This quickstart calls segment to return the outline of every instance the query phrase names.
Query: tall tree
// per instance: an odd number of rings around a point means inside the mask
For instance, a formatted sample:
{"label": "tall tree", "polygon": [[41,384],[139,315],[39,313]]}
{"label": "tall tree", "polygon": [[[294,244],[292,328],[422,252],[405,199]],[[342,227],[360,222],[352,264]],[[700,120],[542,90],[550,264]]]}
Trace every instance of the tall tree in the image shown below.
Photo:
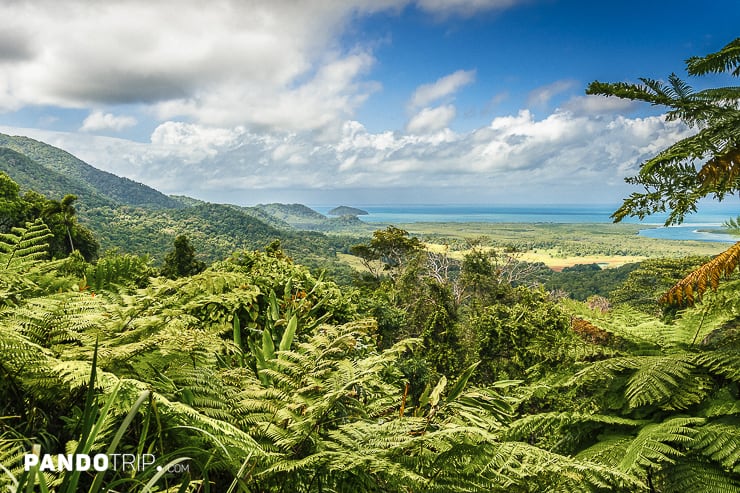
{"label": "tall tree", "polygon": [[195,258],[195,249],[190,243],[189,239],[184,235],[178,235],[174,241],[173,249],[166,255],[162,272],[163,275],[172,279],[193,275],[205,270],[205,263]]}
{"label": "tall tree", "polygon": [[[641,101],[670,108],[666,115],[667,120],[679,120],[698,130],[695,134],[677,142],[642,164],[638,175],[627,179],[628,183],[644,186],[645,192],[633,192],[612,216],[617,222],[628,216],[644,217],[655,212],[670,212],[666,224],[680,224],[687,213],[696,212],[699,199],[710,196],[719,201],[740,191],[740,86],[714,88],[696,91],[675,74],[670,74],[667,83],[642,77],[641,84],[592,82],[587,89],[588,94],[612,96]],[[735,245],[716,259],[693,272],[671,289],[665,299],[671,301],[693,303],[709,286],[716,287],[720,275],[734,271],[740,260],[740,243]],[[703,57],[692,57],[686,61],[688,75],[697,76],[713,73],[729,73],[735,77],[740,76],[740,37],[718,51]]]}
{"label": "tall tree", "polygon": [[354,255],[360,257],[366,267],[378,280],[382,274],[377,267],[377,262],[381,263],[383,271],[389,274],[390,278],[394,280],[410,259],[424,247],[418,238],[410,237],[408,232],[390,225],[384,230],[375,231],[369,244],[361,244],[351,247],[350,252]]}
{"label": "tall tree", "polygon": [[75,223],[76,210],[74,204],[78,197],[72,194],[68,194],[63,197],[61,201],[51,200],[48,203],[46,214],[50,215],[58,213],[61,217],[65,227],[70,247],[70,252],[74,252],[75,248],[71,231]]}

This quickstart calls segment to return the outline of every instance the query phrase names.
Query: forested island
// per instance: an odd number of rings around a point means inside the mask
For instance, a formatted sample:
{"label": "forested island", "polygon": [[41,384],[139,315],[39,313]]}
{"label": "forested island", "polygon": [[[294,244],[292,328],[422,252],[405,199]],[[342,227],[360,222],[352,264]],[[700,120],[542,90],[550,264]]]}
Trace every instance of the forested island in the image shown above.
{"label": "forested island", "polygon": [[339,206],[334,208],[327,212],[327,215],[334,216],[349,216],[368,215],[369,213],[364,210],[352,207],[346,206]]}
{"label": "forested island", "polygon": [[[272,204],[244,207],[167,196],[142,184],[97,170],[64,151],[25,137],[0,136],[0,488],[10,491],[162,491],[271,492],[306,491],[409,492],[502,491],[730,492],[740,490],[740,278],[737,273],[740,245],[673,244],[635,237],[634,226],[616,225],[611,233],[627,239],[612,251],[613,239],[590,244],[565,238],[566,226],[504,225],[478,236],[448,229],[413,232],[393,224],[376,228],[356,218],[362,211],[330,218],[299,204]],[[615,219],[669,209],[669,222],[679,223],[702,197],[737,193],[740,161],[738,88],[692,92],[673,75],[668,85],[592,82],[587,92],[663,104],[671,116],[696,123],[700,131],[647,161],[634,181],[646,189],[627,198]],[[116,454],[151,458],[141,467],[83,471],[61,468],[58,456]],[[738,70],[740,39],[719,52],[687,62],[691,74]],[[53,454],[54,461],[29,461],[28,455]],[[700,169],[685,165],[699,155],[707,157]]]}

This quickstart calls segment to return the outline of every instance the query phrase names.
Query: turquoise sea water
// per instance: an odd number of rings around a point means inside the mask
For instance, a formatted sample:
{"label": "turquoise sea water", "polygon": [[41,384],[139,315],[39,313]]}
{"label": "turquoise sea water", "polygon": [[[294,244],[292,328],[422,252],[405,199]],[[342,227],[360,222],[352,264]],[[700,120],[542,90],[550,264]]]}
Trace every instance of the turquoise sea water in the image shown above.
{"label": "turquoise sea water", "polygon": [[[358,216],[362,220],[369,223],[404,224],[423,222],[479,222],[504,223],[612,223],[610,216],[619,205],[407,205],[351,205],[367,211],[368,215]],[[667,214],[657,214],[649,217],[642,221],[632,218],[626,218],[624,222],[645,224],[646,228],[639,233],[648,237],[671,239],[686,239],[721,242],[734,242],[738,240],[729,235],[705,232],[719,229],[724,221],[738,216],[740,209],[736,204],[720,203],[709,203],[700,207],[698,213],[687,216],[682,226],[663,227]],[[325,214],[335,206],[312,206],[319,212]]]}

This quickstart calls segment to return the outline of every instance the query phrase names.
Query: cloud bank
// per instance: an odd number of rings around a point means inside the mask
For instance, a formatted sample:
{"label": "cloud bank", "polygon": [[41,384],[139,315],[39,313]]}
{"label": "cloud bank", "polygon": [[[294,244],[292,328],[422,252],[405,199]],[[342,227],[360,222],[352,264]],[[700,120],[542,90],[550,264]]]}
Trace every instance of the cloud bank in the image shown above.
{"label": "cloud bank", "polygon": [[[564,109],[538,120],[529,110],[522,110],[518,114],[494,118],[488,125],[467,133],[456,133],[446,128],[423,127],[426,132],[401,134],[392,132],[371,133],[358,121],[345,121],[337,141],[317,143],[307,132],[279,136],[250,131],[243,127],[223,128],[177,122],[162,123],[154,132],[150,143],[135,143],[127,140],[91,136],[82,141],[74,134],[36,132],[33,136],[64,148],[98,167],[151,185],[167,193],[186,193],[217,202],[224,193],[243,191],[293,190],[296,202],[304,199],[306,191],[362,190],[354,199],[366,203],[390,201],[407,202],[404,191],[410,187],[418,190],[415,199],[444,191],[451,196],[466,190],[465,201],[504,203],[528,201],[551,202],[601,202],[618,200],[625,192],[622,178],[636,173],[639,163],[691,132],[683,125],[660,117],[632,118],[577,113]],[[246,204],[255,202],[246,191],[240,200]],[[604,190],[612,190],[613,197],[604,196]]]}
{"label": "cloud bank", "polygon": [[[241,203],[253,203],[259,191],[290,190],[296,202],[322,191],[348,190],[352,198],[365,202],[459,199],[474,202],[512,202],[527,200],[584,202],[603,198],[602,189],[623,191],[622,178],[633,173],[642,160],[689,133],[684,126],[659,117],[631,118],[614,115],[632,107],[621,100],[582,96],[570,99],[548,115],[537,116],[528,109],[500,116],[463,133],[452,129],[458,116],[455,97],[477,81],[476,67],[461,68],[411,89],[399,105],[408,119],[403,130],[371,132],[355,117],[359,108],[383,86],[368,75],[378,62],[372,42],[346,45],[340,40],[354,18],[415,8],[438,18],[501,10],[522,2],[511,0],[319,0],[308,2],[285,0],[216,0],[205,8],[199,0],[123,0],[115,2],[38,0],[0,3],[0,19],[23,19],[11,28],[0,30],[0,113],[28,107],[72,109],[86,115],[75,126],[77,134],[5,127],[5,133],[24,134],[66,149],[97,167],[151,185],[167,193],[182,193],[219,202],[230,193]],[[531,92],[528,103],[537,110],[577,83],[560,79]],[[131,131],[144,120],[151,126],[149,143],[93,134]],[[492,92],[482,105],[496,105],[508,96]]]}

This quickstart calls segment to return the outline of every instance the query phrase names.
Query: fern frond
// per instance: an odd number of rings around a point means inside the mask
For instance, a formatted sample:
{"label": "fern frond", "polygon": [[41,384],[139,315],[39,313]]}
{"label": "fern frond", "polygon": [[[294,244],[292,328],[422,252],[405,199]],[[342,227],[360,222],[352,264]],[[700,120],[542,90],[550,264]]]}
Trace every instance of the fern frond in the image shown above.
{"label": "fern frond", "polygon": [[740,350],[729,348],[698,353],[693,358],[694,363],[707,369],[711,373],[722,376],[733,382],[740,382]]}
{"label": "fern frond", "polygon": [[709,418],[714,418],[727,416],[740,415],[740,402],[730,390],[727,386],[721,388],[702,404],[697,414],[702,417]]}
{"label": "fern frond", "polygon": [[661,486],[661,491],[668,493],[735,493],[740,490],[740,479],[735,475],[734,477],[715,464],[707,461],[694,460],[678,462],[674,465],[667,466],[658,477],[657,481]]}
{"label": "fern frond", "polygon": [[655,405],[667,410],[684,409],[701,401],[712,387],[712,383],[705,377],[695,372],[695,365],[683,354],[664,356],[646,356],[639,359],[640,364],[636,372],[630,377],[625,392],[630,407],[635,408],[648,405]]}
{"label": "fern frond", "polygon": [[53,235],[47,226],[39,218],[33,223],[27,223],[25,228],[16,227],[12,228],[10,233],[0,233],[0,268],[7,270],[13,269],[18,270],[36,262],[48,256],[48,241]]}
{"label": "fern frond", "polygon": [[732,71],[732,76],[740,76],[740,37],[729,43],[719,51],[703,57],[691,57],[686,62],[689,75],[704,75],[710,73],[719,73]]}
{"label": "fern frond", "polygon": [[635,474],[649,467],[661,467],[665,464],[673,464],[677,458],[683,457],[684,452],[675,445],[684,446],[690,442],[697,431],[692,427],[703,422],[701,418],[673,418],[660,423],[653,423],[646,425],[640,429],[636,436],[622,434],[602,438],[596,444],[581,452],[575,457],[586,460],[597,461],[614,468],[624,473]]}
{"label": "fern frond", "polygon": [[642,428],[638,434],[628,445],[618,465],[619,470],[627,472],[637,467],[646,467],[652,465],[657,465],[664,462],[672,463],[674,459],[683,455],[682,451],[669,444],[684,444],[690,442],[696,431],[692,426],[703,422],[702,418],[673,418],[658,424],[649,424]]}
{"label": "fern frond", "polygon": [[703,293],[709,288],[716,290],[719,285],[721,276],[726,277],[733,273],[737,267],[740,259],[740,242],[738,242],[708,262],[692,272],[676,284],[661,298],[662,302],[679,305],[691,305],[700,300]]}
{"label": "fern frond", "polygon": [[727,418],[715,422],[711,422],[697,428],[697,432],[690,445],[692,450],[700,453],[718,463],[728,470],[740,473],[740,419]]}

